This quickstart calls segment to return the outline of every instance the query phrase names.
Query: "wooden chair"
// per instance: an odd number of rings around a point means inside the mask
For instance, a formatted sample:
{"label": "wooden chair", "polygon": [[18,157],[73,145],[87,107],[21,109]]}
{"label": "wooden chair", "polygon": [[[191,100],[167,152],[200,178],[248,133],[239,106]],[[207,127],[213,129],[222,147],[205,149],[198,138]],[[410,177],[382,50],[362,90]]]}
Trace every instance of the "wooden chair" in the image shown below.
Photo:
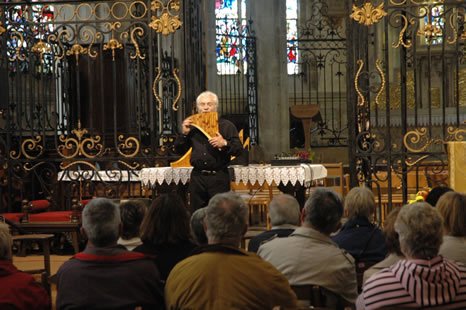
{"label": "wooden chair", "polygon": [[18,242],[20,243],[18,251],[17,256],[26,256],[26,252],[27,244],[31,242],[39,242],[42,247],[42,253],[44,261],[44,267],[42,268],[30,270],[21,270],[24,272],[28,273],[32,275],[40,275],[40,281],[51,297],[51,293],[50,286],[48,280],[50,276],[51,272],[50,255],[50,240],[55,236],[52,234],[27,234],[25,235],[16,235],[11,237],[14,243]]}
{"label": "wooden chair", "polygon": [[340,194],[340,195],[344,196],[348,193],[345,190],[345,181],[344,176],[343,163],[342,162],[338,163],[322,163],[327,170],[327,177],[323,181],[323,185],[334,190]]}
{"label": "wooden chair", "polygon": [[297,297],[298,301],[299,309],[318,309],[322,310],[333,309],[341,309],[343,310],[352,309],[352,305],[350,305],[347,301],[326,289],[320,286],[311,284],[307,284],[305,285],[291,285],[292,290],[294,291]]}

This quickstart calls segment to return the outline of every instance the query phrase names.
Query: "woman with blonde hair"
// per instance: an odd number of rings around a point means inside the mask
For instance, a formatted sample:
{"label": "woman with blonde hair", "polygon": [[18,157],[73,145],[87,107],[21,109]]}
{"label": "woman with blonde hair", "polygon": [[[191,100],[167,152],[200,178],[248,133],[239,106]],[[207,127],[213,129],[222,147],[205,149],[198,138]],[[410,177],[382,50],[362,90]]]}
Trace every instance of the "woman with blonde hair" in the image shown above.
{"label": "woman with blonde hair", "polygon": [[443,219],[444,229],[444,235],[443,242],[438,253],[448,259],[458,261],[466,264],[466,196],[456,192],[449,192],[442,195],[435,206],[438,210]]}
{"label": "woman with blonde hair", "polygon": [[375,225],[371,223],[371,218],[375,210],[375,200],[372,191],[366,187],[354,187],[345,198],[344,207],[345,216],[349,219],[342,227],[338,234],[331,239],[355,258],[356,262],[376,263],[382,261],[387,255],[385,238],[381,230]]}

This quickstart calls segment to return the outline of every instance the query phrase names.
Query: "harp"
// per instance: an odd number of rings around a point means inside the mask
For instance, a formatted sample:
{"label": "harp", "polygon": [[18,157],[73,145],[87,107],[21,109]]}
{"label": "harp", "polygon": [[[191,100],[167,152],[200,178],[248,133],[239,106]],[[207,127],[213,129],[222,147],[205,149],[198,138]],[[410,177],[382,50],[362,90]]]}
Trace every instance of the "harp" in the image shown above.
{"label": "harp", "polygon": [[195,127],[201,131],[208,138],[210,138],[215,137],[217,132],[219,132],[218,120],[218,116],[217,112],[210,112],[206,113],[203,113],[195,114],[187,118],[192,120],[192,126]]}

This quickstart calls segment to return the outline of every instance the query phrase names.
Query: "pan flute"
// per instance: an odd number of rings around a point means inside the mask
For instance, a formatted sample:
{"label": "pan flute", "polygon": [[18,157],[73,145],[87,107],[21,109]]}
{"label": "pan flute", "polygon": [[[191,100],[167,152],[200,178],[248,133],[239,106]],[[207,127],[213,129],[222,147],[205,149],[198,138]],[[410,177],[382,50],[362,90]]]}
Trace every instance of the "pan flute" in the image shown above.
{"label": "pan flute", "polygon": [[195,114],[189,117],[192,121],[191,125],[197,128],[198,129],[205,135],[209,138],[215,137],[217,132],[219,132],[218,121],[218,113],[216,112],[210,112],[206,113],[203,113]]}

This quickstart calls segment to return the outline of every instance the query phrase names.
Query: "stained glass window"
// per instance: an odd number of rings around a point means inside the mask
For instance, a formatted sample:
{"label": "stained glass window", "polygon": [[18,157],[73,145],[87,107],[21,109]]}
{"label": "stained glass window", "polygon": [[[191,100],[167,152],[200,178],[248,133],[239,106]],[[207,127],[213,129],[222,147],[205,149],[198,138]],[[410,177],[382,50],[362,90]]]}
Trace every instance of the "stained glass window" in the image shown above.
{"label": "stained glass window", "polygon": [[246,73],[247,65],[245,56],[247,24],[246,19],[246,0],[216,0],[216,8],[215,12],[216,16],[216,46],[217,70],[218,74],[223,75],[242,73]]}
{"label": "stained glass window", "polygon": [[287,68],[288,74],[298,74],[298,56],[299,58],[298,49],[298,45],[297,41],[298,37],[298,30],[297,26],[298,20],[298,0],[286,0],[286,16],[287,38]]}
{"label": "stained glass window", "polygon": [[[10,69],[15,72],[17,63],[20,65],[19,69],[24,72],[29,70],[29,59],[25,54],[38,42],[42,41],[46,44],[47,48],[52,48],[47,42],[47,38],[54,30],[52,22],[54,17],[54,7],[47,5],[17,5],[9,8],[5,13],[6,22],[8,34],[7,45],[7,54],[10,60]],[[50,51],[41,55],[45,66],[34,66],[39,73],[44,70],[48,71],[52,70],[52,55]],[[19,58],[23,61],[15,62],[16,58]]]}
{"label": "stained glass window", "polygon": [[[444,28],[445,21],[444,20],[444,5],[433,5],[430,10],[430,14],[426,14],[425,20],[425,25],[431,24],[433,34],[430,38],[426,36],[426,43],[434,44],[441,44],[443,40],[442,32]],[[430,18],[430,23],[428,22]]]}

